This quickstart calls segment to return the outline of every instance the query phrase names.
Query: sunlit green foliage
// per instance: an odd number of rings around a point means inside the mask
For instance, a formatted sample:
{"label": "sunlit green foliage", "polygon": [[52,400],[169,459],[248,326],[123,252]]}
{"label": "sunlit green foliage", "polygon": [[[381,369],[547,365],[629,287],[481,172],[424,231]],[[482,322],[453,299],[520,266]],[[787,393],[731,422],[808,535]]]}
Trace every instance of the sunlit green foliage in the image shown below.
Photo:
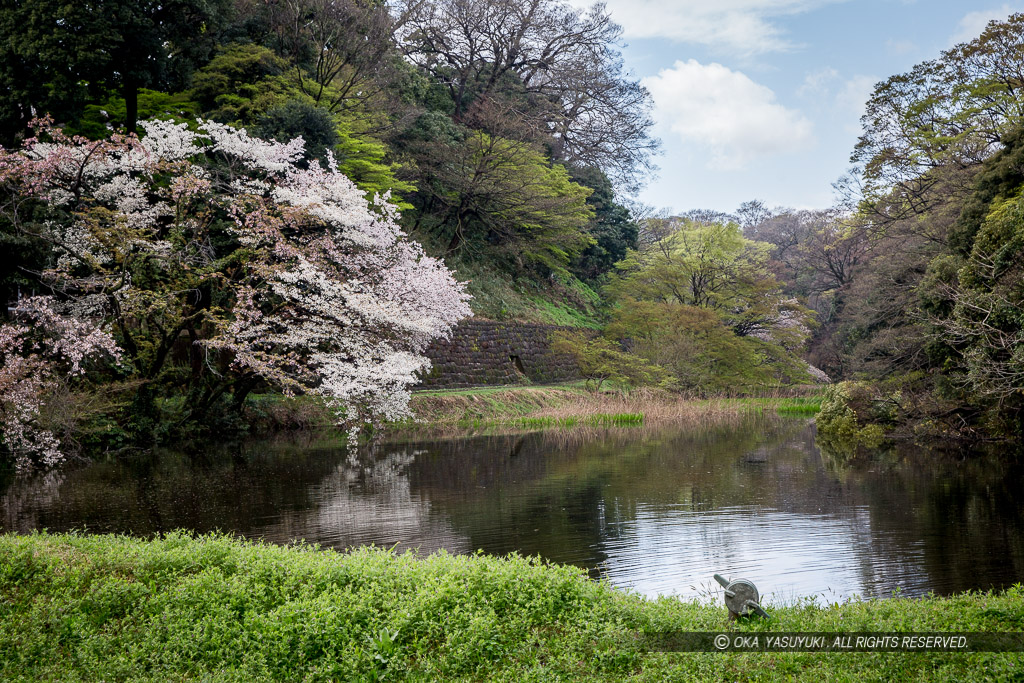
{"label": "sunlit green foliage", "polygon": [[624,352],[618,344],[607,339],[578,332],[559,332],[552,335],[551,351],[572,356],[589,387],[599,392],[606,381],[624,388],[651,385],[664,386],[670,383],[670,375],[663,368],[652,364],[639,355]]}
{"label": "sunlit green foliage", "polygon": [[[80,120],[64,129],[70,134],[78,134],[93,139],[100,139],[109,135],[111,131],[124,129],[126,119],[126,104],[123,98],[118,95],[113,95],[102,103],[86,105]],[[188,93],[167,93],[143,88],[138,91],[138,115],[140,120],[154,118],[193,123],[200,113],[200,105],[188,98]]]}
{"label": "sunlit green foliage", "polygon": [[650,244],[639,250],[630,251],[626,259],[617,264],[618,277],[609,283],[608,289],[614,296],[689,306],[714,311],[727,326],[741,336],[761,331],[781,319],[785,308],[795,313],[803,311],[784,300],[780,293],[780,286],[768,269],[770,245],[744,238],[738,225],[731,223],[699,224],[684,220],[681,224],[658,226],[663,232]]}
{"label": "sunlit green foliage", "polygon": [[378,114],[344,108],[333,112],[315,104],[314,99],[302,91],[294,77],[294,70],[287,60],[264,46],[234,43],[225,47],[194,77],[189,95],[198,103],[205,115],[214,120],[248,128],[256,134],[281,141],[287,141],[301,135],[306,142],[307,158],[326,162],[326,151],[332,152],[339,170],[354,180],[359,187],[371,195],[392,192],[395,200],[403,209],[409,206],[401,201],[402,194],[412,191],[413,185],[396,177],[397,166],[387,160],[389,150],[385,144],[368,132]]}
{"label": "sunlit green foliage", "polygon": [[745,239],[735,223],[656,223],[652,226],[653,240],[617,264],[617,276],[610,279],[606,289],[615,300],[607,335],[627,341],[632,351],[669,370],[683,389],[712,393],[749,390],[753,387],[807,380],[806,367],[796,356],[808,334],[809,312],[795,301],[782,296],[779,285],[768,270],[769,245]]}
{"label": "sunlit green foliage", "polygon": [[627,339],[632,352],[669,371],[682,389],[707,394],[746,392],[761,387],[805,381],[806,375],[803,364],[780,346],[753,337],[736,335],[712,310],[675,303],[621,299],[614,310],[605,334],[614,338]]}
{"label": "sunlit green foliage", "polygon": [[269,109],[286,101],[294,88],[285,74],[289,68],[288,62],[268,48],[259,45],[235,43],[221,47],[211,61],[194,75],[189,92],[191,98],[198,102],[205,116],[213,120],[225,123],[253,123]]}
{"label": "sunlit green foliage", "polygon": [[422,116],[414,139],[407,144],[414,153],[423,179],[415,201],[419,212],[414,230],[424,231],[447,246],[448,251],[464,250],[483,255],[501,264],[511,272],[567,273],[568,267],[594,240],[584,231],[593,214],[586,201],[592,190],[572,182],[563,166],[551,163],[535,145],[453,125],[445,116]]}
{"label": "sunlit green foliage", "polygon": [[730,622],[723,607],[669,598],[650,600],[589,579],[583,570],[520,557],[454,556],[439,552],[423,559],[372,548],[345,553],[248,543],[223,536],[194,537],[173,532],[151,541],[109,536],[52,535],[0,536],[0,589],[4,596],[5,618],[0,621],[0,677],[9,680],[509,680],[735,680],[755,676],[762,680],[863,681],[891,674],[902,680],[975,680],[982,671],[994,680],[1011,680],[1019,671],[1019,653],[776,653],[765,667],[766,654],[657,652],[658,638],[682,631],[734,631],[751,635],[797,631],[1018,631],[1023,617],[1020,585],[1005,592],[822,605],[811,598],[772,608],[771,622]]}

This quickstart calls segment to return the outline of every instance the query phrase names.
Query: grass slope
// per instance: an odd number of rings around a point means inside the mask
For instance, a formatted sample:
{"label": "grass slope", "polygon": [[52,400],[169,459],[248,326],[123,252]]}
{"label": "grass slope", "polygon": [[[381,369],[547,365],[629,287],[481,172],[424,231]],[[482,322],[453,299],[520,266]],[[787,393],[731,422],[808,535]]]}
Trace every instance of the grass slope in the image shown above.
{"label": "grass slope", "polygon": [[624,393],[614,392],[603,393],[587,391],[581,383],[527,387],[494,387],[414,392],[410,406],[420,424],[440,426],[479,426],[485,424],[521,424],[532,421],[538,426],[566,426],[569,421],[586,423],[588,419],[624,424],[667,422],[691,422],[735,416],[753,412],[774,411],[780,414],[813,416],[820,408],[821,396],[784,396],[749,398],[693,399],[679,394],[655,389],[643,388]]}
{"label": "grass slope", "polygon": [[806,680],[810,681],[1021,680],[1021,654],[872,653],[828,654],[642,653],[624,633],[675,630],[771,629],[776,630],[1021,630],[1024,626],[1024,590],[916,600],[894,599],[821,607],[807,603],[773,610],[774,619],[767,624],[729,624],[722,608],[671,599],[647,600],[587,579],[580,570],[546,565],[535,560],[437,554],[423,560],[370,548],[347,553],[246,543],[226,537],[172,533],[153,541],[90,535],[0,536],[0,679],[81,681],[444,680],[511,680],[516,682],[561,680]]}
{"label": "grass slope", "polygon": [[[773,411],[779,414],[812,416],[820,410],[820,389],[816,387],[799,387],[782,390],[796,394],[758,397],[697,399],[662,390],[642,388],[626,392],[594,392],[587,390],[583,381],[552,385],[523,386],[507,385],[458,389],[414,391],[410,405],[415,415],[415,420],[391,424],[397,428],[436,427],[475,427],[495,425],[528,426],[569,426],[577,424],[626,424],[700,421],[757,412]],[[335,425],[337,417],[321,398],[313,396],[286,397],[279,394],[260,394],[248,397],[246,404],[246,418],[254,433],[272,433],[282,431],[329,428]]]}

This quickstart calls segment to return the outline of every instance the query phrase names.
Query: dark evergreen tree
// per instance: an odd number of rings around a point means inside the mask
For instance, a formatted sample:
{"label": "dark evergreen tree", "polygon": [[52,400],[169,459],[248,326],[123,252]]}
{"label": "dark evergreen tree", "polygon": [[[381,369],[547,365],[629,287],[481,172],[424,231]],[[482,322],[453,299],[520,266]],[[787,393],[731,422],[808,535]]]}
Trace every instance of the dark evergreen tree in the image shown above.
{"label": "dark evergreen tree", "polygon": [[5,38],[0,49],[0,96],[5,101],[0,107],[0,130],[7,145],[24,132],[34,112],[51,114],[60,122],[72,122],[81,116],[86,100],[99,101],[110,91],[121,93],[126,105],[124,128],[134,132],[138,116],[138,93],[141,88],[176,90],[184,87],[196,65],[208,60],[217,43],[218,31],[231,9],[231,0],[88,0],[84,2],[65,2],[61,0],[4,0],[0,7],[0,27]]}
{"label": "dark evergreen tree", "polygon": [[612,183],[599,168],[590,167],[574,171],[572,175],[574,182],[592,189],[593,193],[588,197],[587,202],[594,212],[594,217],[587,229],[595,241],[582,254],[575,268],[576,273],[583,279],[592,281],[611,270],[615,263],[625,258],[628,250],[637,248],[638,227],[628,208],[616,202]]}

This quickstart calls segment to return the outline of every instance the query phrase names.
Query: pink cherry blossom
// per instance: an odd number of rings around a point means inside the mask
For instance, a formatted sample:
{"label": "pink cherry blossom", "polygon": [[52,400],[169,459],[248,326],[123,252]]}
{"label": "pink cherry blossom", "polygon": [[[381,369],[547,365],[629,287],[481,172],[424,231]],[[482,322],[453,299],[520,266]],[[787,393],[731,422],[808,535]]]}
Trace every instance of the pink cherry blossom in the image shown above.
{"label": "pink cherry blossom", "polygon": [[[44,120],[37,122],[39,134],[17,151],[0,150],[0,186],[17,199],[4,207],[13,225],[21,226],[21,207],[28,201],[42,202],[58,216],[31,233],[53,249],[53,265],[40,277],[59,297],[21,302],[20,321],[0,327],[0,387],[19,385],[18,402],[1,393],[5,443],[13,452],[40,452],[44,461],[58,460],[59,443],[30,427],[54,378],[79,376],[90,361],[102,357],[133,364],[104,329],[113,322],[122,333],[155,312],[180,310],[183,293],[136,286],[131,265],[144,261],[152,268],[204,269],[203,280],[227,289],[229,304],[202,313],[206,331],[198,344],[231,354],[234,372],[254,373],[286,393],[317,393],[336,405],[342,424],[408,416],[409,388],[430,362],[421,354],[432,339],[448,335],[459,320],[471,314],[465,288],[439,260],[430,257],[403,233],[387,197],[368,198],[332,164],[302,167],[303,139],[282,143],[255,139],[242,130],[200,119],[195,125],[157,121],[142,122],[145,137],[117,136],[98,141],[66,135]],[[214,266],[225,254],[215,253],[203,230],[214,214],[244,250],[245,257],[228,277]],[[29,336],[22,321],[31,319],[38,328]]]}

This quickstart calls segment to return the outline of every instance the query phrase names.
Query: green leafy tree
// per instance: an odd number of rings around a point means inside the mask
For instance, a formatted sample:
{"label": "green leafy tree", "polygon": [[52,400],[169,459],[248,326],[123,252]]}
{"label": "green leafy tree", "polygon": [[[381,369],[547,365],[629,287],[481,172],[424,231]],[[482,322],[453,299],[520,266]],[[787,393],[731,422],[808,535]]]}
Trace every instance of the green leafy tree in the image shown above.
{"label": "green leafy tree", "polygon": [[708,393],[743,391],[755,386],[807,380],[807,366],[797,356],[809,334],[810,312],[795,300],[784,296],[768,268],[770,245],[745,239],[737,224],[657,218],[647,225],[646,243],[617,265],[617,272],[605,288],[615,301],[607,334],[626,341],[633,351],[672,372],[682,388]]}
{"label": "green leafy tree", "polygon": [[[83,4],[50,2],[31,3],[6,0],[0,5],[0,90],[0,144],[9,148],[28,131],[30,121],[36,113],[49,113],[61,122],[77,119],[89,97],[90,85],[84,77],[86,67],[103,58],[104,46],[109,37],[106,30],[99,30],[104,22]],[[56,13],[61,4],[66,5],[62,19],[74,26],[89,27],[82,31],[58,30]]]}
{"label": "green leafy tree", "polygon": [[[96,140],[107,136],[113,131],[123,129],[127,118],[126,104],[123,98],[117,95],[112,95],[100,103],[86,105],[83,113],[76,123],[65,127],[66,133],[81,135]],[[168,93],[142,88],[138,94],[138,111],[140,120],[157,118],[182,122],[193,122],[201,113],[199,104],[189,99],[188,92]]]}
{"label": "green leafy tree", "polygon": [[765,331],[784,317],[784,309],[790,306],[780,294],[780,287],[768,269],[770,245],[745,239],[736,223],[699,224],[684,220],[678,227],[673,226],[639,250],[631,251],[617,267],[620,276],[609,284],[609,291],[615,296],[670,303],[712,310],[738,335],[747,335]]}
{"label": "green leafy tree", "polygon": [[243,31],[252,41],[269,48],[290,63],[288,74],[294,86],[316,106],[334,114],[347,110],[359,110],[364,115],[373,110],[390,109],[393,87],[407,71],[395,46],[395,31],[403,17],[392,17],[387,3],[356,0],[291,0],[287,2],[265,2],[261,0],[235,0],[239,15],[245,17]]}
{"label": "green leafy tree", "polygon": [[189,96],[197,102],[202,113],[214,120],[251,129],[266,137],[284,142],[300,135],[307,141],[307,158],[325,159],[327,150],[331,150],[339,170],[370,195],[391,192],[393,200],[401,209],[411,206],[400,199],[415,188],[412,183],[398,178],[399,166],[388,160],[390,149],[368,131],[376,127],[375,114],[356,109],[347,109],[331,112],[302,91],[294,75],[294,66],[269,48],[258,45],[234,43],[223,47],[209,63],[195,74]]}
{"label": "green leafy tree", "polygon": [[259,45],[233,43],[219,48],[216,55],[194,75],[189,92],[190,98],[198,103],[204,115],[217,122],[245,125],[253,124],[270,109],[285,103],[293,92],[291,81],[286,75],[290,68],[289,62],[268,48]]}
{"label": "green leafy tree", "polygon": [[590,337],[580,332],[559,332],[552,335],[551,350],[556,353],[565,354],[572,357],[590,389],[598,392],[606,381],[624,388],[643,386],[668,386],[672,378],[665,369],[649,362],[644,357],[624,351],[619,344],[603,337]]}
{"label": "green leafy tree", "polygon": [[845,375],[870,379],[874,385],[891,384],[902,398],[900,421],[914,423],[924,433],[1019,436],[1022,411],[1022,291],[1020,265],[1023,261],[1020,194],[1024,186],[1022,133],[1024,65],[1024,14],[1015,14],[1005,21],[989,23],[980,36],[879,84],[868,103],[863,132],[853,157],[862,167],[856,224],[869,238],[871,250],[848,271],[852,274],[841,287],[836,333]]}
{"label": "green leafy tree", "polygon": [[779,346],[756,338],[737,336],[712,310],[670,302],[625,299],[618,302],[605,332],[608,336],[626,340],[633,353],[667,370],[681,389],[702,394],[739,393],[765,386],[807,380],[806,365]]}
{"label": "green leafy tree", "polygon": [[1002,136],[1021,122],[1024,106],[1020,91],[1024,78],[1024,14],[1014,14],[1004,22],[991,21],[979,37],[944,51],[938,59],[922,62],[906,73],[895,75],[875,86],[862,119],[864,129],[851,159],[862,168],[862,197],[880,218],[891,219],[920,215],[954,191],[963,191],[970,187],[971,174],[962,171],[976,167],[1000,148]]}
{"label": "green leafy tree", "polygon": [[446,89],[454,121],[472,124],[474,107],[501,100],[509,105],[506,117],[533,131],[531,141],[546,145],[553,160],[577,167],[597,166],[623,186],[636,186],[639,176],[651,168],[650,157],[659,143],[648,135],[652,124],[649,92],[626,74],[617,48],[621,32],[602,4],[583,12],[560,0],[480,0],[476,2],[449,0],[427,3],[416,0],[403,0],[395,4],[403,25],[397,35],[406,57]]}
{"label": "green leafy tree", "polygon": [[932,362],[940,366],[944,377],[960,390],[960,401],[984,407],[994,431],[1017,435],[1019,431],[1019,420],[1024,408],[1024,196],[1024,177],[1019,166],[1024,156],[1024,132],[1016,131],[1005,138],[1006,148],[987,162],[975,185],[976,191],[965,206],[952,241],[952,250],[933,259],[919,289],[921,311],[930,326]]}
{"label": "green leafy tree", "polygon": [[547,273],[565,273],[569,266],[593,241],[585,230],[594,213],[585,201],[591,193],[589,189],[572,182],[564,167],[551,163],[535,145],[455,125],[437,113],[424,115],[409,148],[415,150],[422,180],[416,201],[419,212],[414,229],[427,232],[436,240],[447,244],[447,252],[468,251],[485,254],[515,270],[538,268]]}

